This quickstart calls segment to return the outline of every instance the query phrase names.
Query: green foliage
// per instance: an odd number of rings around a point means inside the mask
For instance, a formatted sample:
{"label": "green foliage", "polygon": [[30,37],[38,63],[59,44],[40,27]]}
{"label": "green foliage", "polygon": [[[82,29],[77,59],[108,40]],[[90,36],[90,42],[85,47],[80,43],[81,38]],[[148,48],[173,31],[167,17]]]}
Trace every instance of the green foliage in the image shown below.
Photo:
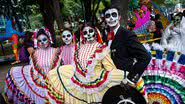
{"label": "green foliage", "polygon": [[[96,13],[104,12],[103,11],[104,9],[108,7],[110,7],[111,3],[110,5],[110,0],[99,0],[101,1],[99,5],[98,12]],[[95,14],[97,15],[99,14]],[[97,7],[97,4],[96,5]]]}
{"label": "green foliage", "polygon": [[152,0],[152,2],[154,2],[159,5],[170,5],[168,6],[173,5],[180,3],[183,4],[185,3],[185,0]]}
{"label": "green foliage", "polygon": [[177,4],[181,1],[179,0],[165,0],[164,3],[167,4],[171,5],[176,4]]}
{"label": "green foliage", "polygon": [[32,12],[28,15],[35,15],[40,13],[39,6],[40,5],[34,4],[32,5],[30,5],[30,12]]}
{"label": "green foliage", "polygon": [[110,0],[101,0],[105,8],[106,7],[110,7],[111,3]]}
{"label": "green foliage", "polygon": [[34,29],[43,27],[43,18],[41,14],[36,14],[29,16],[30,24],[32,29]]}
{"label": "green foliage", "polygon": [[104,4],[103,3],[102,1],[99,6],[98,12],[96,13],[98,13],[102,12],[105,8]]}
{"label": "green foliage", "polygon": [[135,9],[139,7],[139,1],[137,0],[130,0],[129,5],[129,9],[132,9],[130,10]]}
{"label": "green foliage", "polygon": [[[32,17],[36,16],[37,18],[37,16],[39,13],[39,7],[36,2],[36,0],[0,0],[0,8],[1,14],[5,15],[3,16],[15,17],[15,16],[22,19],[21,20],[21,21],[25,21],[26,27],[29,28],[30,28],[30,23],[29,19],[27,19],[31,16]],[[31,21],[32,24],[31,25],[36,23],[39,21],[36,19],[34,21],[34,19],[32,20]],[[33,20],[33,22],[36,20],[36,22],[35,23],[32,23]],[[33,27],[35,27],[34,25]]]}
{"label": "green foliage", "polygon": [[179,3],[184,4],[185,4],[185,0],[153,0],[151,1],[159,5],[160,6],[165,6],[166,8],[169,7],[174,6]]}
{"label": "green foliage", "polygon": [[159,5],[164,5],[165,3],[164,4],[165,0],[152,0],[152,2],[154,2]]}
{"label": "green foliage", "polygon": [[66,18],[69,16],[73,16],[71,17],[78,16],[79,16],[83,14],[82,11],[82,6],[78,0],[75,2],[75,0],[62,0],[61,2],[63,5],[62,9],[61,7],[62,11],[61,9],[62,13],[62,15],[65,19]]}

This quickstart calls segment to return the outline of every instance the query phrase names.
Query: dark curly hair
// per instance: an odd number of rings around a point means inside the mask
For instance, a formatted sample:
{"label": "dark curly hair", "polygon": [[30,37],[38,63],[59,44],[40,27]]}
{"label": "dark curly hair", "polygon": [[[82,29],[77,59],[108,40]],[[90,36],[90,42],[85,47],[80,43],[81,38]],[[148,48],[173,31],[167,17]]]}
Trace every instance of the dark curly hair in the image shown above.
{"label": "dark curly hair", "polygon": [[38,37],[39,36],[42,34],[45,35],[49,40],[49,37],[45,30],[41,28],[41,30],[40,28],[38,32],[37,33],[37,39]]}

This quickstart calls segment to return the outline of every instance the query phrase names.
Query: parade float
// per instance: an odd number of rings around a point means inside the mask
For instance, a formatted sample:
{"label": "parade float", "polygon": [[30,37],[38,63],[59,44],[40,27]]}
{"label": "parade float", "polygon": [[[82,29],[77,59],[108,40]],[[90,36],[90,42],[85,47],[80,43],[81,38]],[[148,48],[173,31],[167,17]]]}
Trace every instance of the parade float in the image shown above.
{"label": "parade float", "polygon": [[[3,19],[3,17],[0,17],[2,18],[0,19],[5,21],[1,23],[1,28],[2,26],[0,36],[1,49],[2,53],[1,55],[0,62],[15,60],[13,59],[15,58],[17,62],[18,56],[18,41],[19,37],[20,37],[24,36],[24,32],[18,32],[15,28],[15,21],[13,21],[9,19]],[[6,40],[11,41],[12,49],[8,48],[4,48],[8,45],[6,44],[5,47],[3,43],[7,43],[6,42]],[[11,53],[15,54],[12,57]],[[12,51],[12,52],[10,51],[11,49]],[[8,54],[5,53],[7,52]],[[5,24],[6,22],[6,26]],[[6,28],[3,28],[4,27]]]}
{"label": "parade float", "polygon": [[147,30],[148,24],[149,26],[150,18],[148,18],[152,15],[159,14],[161,15],[161,21],[163,25],[164,30],[167,28],[172,21],[171,20],[170,14],[173,13],[174,8],[172,6],[168,8],[167,7],[161,8],[155,3],[151,1],[146,2],[141,6],[142,2],[140,2],[140,6],[138,6],[139,1],[135,0],[131,0],[130,3],[130,7],[132,7],[129,11],[129,15],[131,20],[135,22],[135,26],[134,31],[137,35],[139,39],[142,43],[149,43],[143,45],[148,49],[152,56],[152,59],[150,63],[144,73],[142,78],[144,79],[146,90],[148,97],[148,103],[151,104],[184,104],[185,102],[185,92],[184,94],[185,88],[185,56],[183,52],[180,52],[172,48],[168,48],[168,49],[161,45],[154,43],[156,39],[153,38],[153,33],[149,33]]}
{"label": "parade float", "polygon": [[185,92],[184,94],[185,88],[185,54],[172,50],[168,50],[164,48],[160,45],[155,43],[153,43],[150,47],[149,44],[146,45],[149,51],[152,55],[152,59],[150,63],[145,71],[143,75],[143,78],[145,82],[146,91],[148,96],[148,100],[149,104],[184,104],[185,102]]}
{"label": "parade float", "polygon": [[149,0],[139,0],[141,1],[135,0],[130,0],[129,6],[129,10],[128,17],[129,15],[129,20],[134,22],[135,24],[134,31],[137,35],[139,37],[139,41],[141,41],[143,43],[149,42],[153,42],[158,39],[153,39],[153,33],[148,31],[148,28],[151,22],[151,16],[155,16],[155,14],[160,14],[160,19],[162,23],[164,28],[166,28],[170,22],[169,18],[164,15],[163,10],[161,10],[159,6],[153,2]]}

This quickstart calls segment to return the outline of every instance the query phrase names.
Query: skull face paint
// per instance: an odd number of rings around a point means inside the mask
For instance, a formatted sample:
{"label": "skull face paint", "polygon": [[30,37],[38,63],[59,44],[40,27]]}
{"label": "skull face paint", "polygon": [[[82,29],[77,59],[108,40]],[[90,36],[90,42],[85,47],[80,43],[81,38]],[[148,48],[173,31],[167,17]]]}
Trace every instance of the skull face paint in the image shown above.
{"label": "skull face paint", "polygon": [[174,25],[176,25],[180,24],[180,23],[182,19],[182,17],[180,16],[175,16],[174,19]]}
{"label": "skull face paint", "polygon": [[63,30],[62,37],[62,41],[67,45],[71,44],[72,40],[72,35],[70,31],[66,30],[64,32]]}
{"label": "skull face paint", "polygon": [[117,9],[113,8],[114,9],[110,9],[105,12],[105,19],[108,25],[108,26],[113,27],[115,27],[119,22],[119,17]]}
{"label": "skull face paint", "polygon": [[86,41],[89,42],[96,40],[95,39],[95,31],[92,27],[88,26],[86,27],[84,27],[83,31],[83,35]]}
{"label": "skull face paint", "polygon": [[40,34],[42,35],[39,35],[37,39],[38,39],[38,44],[40,48],[47,48],[49,45],[49,40],[46,35]]}

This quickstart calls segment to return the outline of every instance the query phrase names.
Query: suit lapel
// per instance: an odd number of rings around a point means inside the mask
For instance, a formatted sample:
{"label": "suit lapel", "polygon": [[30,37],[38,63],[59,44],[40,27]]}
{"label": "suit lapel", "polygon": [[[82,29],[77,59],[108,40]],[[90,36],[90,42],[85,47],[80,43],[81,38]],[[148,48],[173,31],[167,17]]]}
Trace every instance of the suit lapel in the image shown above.
{"label": "suit lapel", "polygon": [[120,26],[117,31],[114,39],[112,42],[111,47],[111,49],[113,49],[118,45],[121,33],[121,26]]}

